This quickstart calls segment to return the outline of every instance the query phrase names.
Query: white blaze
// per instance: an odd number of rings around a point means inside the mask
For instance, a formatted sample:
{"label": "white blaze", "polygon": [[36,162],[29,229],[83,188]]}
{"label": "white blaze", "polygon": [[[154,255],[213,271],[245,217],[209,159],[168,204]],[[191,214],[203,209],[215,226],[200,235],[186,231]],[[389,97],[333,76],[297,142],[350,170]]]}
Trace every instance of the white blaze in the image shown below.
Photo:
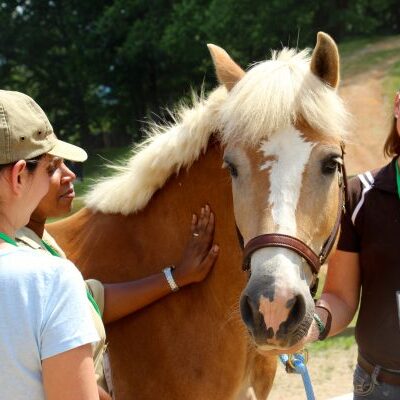
{"label": "white blaze", "polygon": [[273,157],[274,161],[267,161],[260,169],[270,168],[270,189],[268,201],[271,208],[272,217],[277,229],[276,232],[296,236],[297,230],[295,214],[300,194],[303,173],[310,156],[314,143],[305,141],[300,131],[291,126],[273,135],[269,140],[262,143],[260,149],[263,153],[265,157]]}

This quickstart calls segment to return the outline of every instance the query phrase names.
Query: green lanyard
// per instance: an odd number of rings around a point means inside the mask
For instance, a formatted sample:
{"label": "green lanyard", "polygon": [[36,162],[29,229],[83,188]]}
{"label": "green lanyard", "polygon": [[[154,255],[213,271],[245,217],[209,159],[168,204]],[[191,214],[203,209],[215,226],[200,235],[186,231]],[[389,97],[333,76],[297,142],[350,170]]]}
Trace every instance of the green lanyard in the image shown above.
{"label": "green lanyard", "polygon": [[43,240],[41,240],[42,245],[43,245],[48,252],[54,256],[59,257],[61,257],[58,251],[57,251],[49,244]]}
{"label": "green lanyard", "polygon": [[1,239],[6,242],[15,246],[17,246],[17,245],[16,241],[4,233],[2,232],[0,232],[0,239]]}
{"label": "green lanyard", "polygon": [[91,293],[89,289],[87,289],[87,296],[89,300],[100,317],[101,318],[102,318],[100,310],[98,305]]}
{"label": "green lanyard", "polygon": [[[87,291],[87,296],[90,302],[100,317],[101,319],[101,313],[99,307],[97,303],[93,297],[92,294],[88,288]],[[61,257],[59,252],[56,250],[49,244],[46,241],[42,240],[41,242],[48,252],[54,256],[59,257]]]}
{"label": "green lanyard", "polygon": [[396,174],[397,188],[397,192],[400,199],[400,169],[398,164],[398,160],[397,158],[395,162]]}

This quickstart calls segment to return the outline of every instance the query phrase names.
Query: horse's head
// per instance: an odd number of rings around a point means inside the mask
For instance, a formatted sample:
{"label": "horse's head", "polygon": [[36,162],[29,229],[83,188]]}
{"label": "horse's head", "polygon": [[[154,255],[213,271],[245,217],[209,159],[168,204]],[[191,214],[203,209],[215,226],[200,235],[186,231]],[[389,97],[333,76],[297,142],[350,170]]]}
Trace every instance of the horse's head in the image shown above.
{"label": "horse's head", "polygon": [[245,269],[249,269],[249,280],[240,299],[241,315],[256,344],[263,350],[273,347],[286,348],[295,344],[306,334],[312,320],[314,305],[309,289],[314,285],[320,260],[329,246],[324,246],[327,240],[334,241],[333,235],[340,211],[342,179],[341,174],[342,153],[341,144],[346,129],[347,115],[335,89],[339,81],[339,59],[336,43],[327,35],[319,32],[317,44],[310,60],[306,51],[298,52],[286,49],[274,54],[271,60],[257,64],[245,73],[220,47],[209,46],[219,79],[229,92],[219,114],[221,139],[225,145],[224,166],[230,170],[236,223],[245,245]]}

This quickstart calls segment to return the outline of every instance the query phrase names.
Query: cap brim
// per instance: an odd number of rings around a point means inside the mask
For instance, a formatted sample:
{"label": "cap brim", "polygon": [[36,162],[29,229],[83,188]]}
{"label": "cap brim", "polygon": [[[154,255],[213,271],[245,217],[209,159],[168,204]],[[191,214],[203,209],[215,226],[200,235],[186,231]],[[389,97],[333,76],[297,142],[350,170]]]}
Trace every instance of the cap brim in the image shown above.
{"label": "cap brim", "polygon": [[56,145],[48,152],[48,154],[68,160],[72,161],[81,162],[85,161],[88,157],[86,151],[79,147],[57,139]]}

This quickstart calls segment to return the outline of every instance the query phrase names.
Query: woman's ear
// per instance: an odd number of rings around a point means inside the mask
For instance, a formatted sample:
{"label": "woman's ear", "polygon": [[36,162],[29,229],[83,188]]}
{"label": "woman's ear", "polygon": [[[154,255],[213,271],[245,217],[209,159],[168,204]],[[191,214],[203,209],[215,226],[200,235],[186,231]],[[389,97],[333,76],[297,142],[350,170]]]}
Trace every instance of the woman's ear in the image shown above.
{"label": "woman's ear", "polygon": [[19,160],[12,166],[11,171],[10,177],[11,181],[11,185],[12,189],[15,194],[19,194],[20,192],[25,178],[26,180],[26,161],[24,160]]}

